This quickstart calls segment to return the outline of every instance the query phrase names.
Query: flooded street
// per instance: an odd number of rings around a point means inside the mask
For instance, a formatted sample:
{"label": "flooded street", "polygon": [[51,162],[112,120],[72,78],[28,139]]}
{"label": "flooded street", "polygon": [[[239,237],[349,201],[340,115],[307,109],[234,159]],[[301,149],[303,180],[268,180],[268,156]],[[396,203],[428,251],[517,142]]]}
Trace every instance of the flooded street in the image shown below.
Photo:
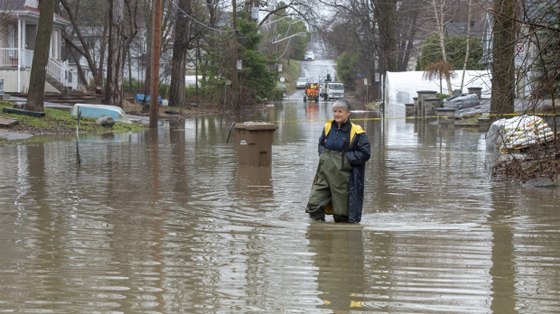
{"label": "flooded street", "polygon": [[[502,182],[489,182],[484,168],[485,148],[484,134],[472,129],[444,127],[401,119],[373,120],[373,113],[357,105],[351,118],[364,127],[372,145],[371,159],[366,165],[364,212],[361,224],[334,224],[330,215],[325,223],[311,221],[304,211],[318,161],[317,142],[326,119],[332,118],[331,102],[303,104],[301,90],[287,100],[241,118],[205,117],[174,123],[147,133],[80,137],[81,166],[76,165],[76,138],[34,138],[0,147],[0,312],[51,313],[134,312],[187,313],[343,313],[347,312],[442,313],[560,313],[560,190],[555,188],[528,188]],[[238,167],[234,136],[226,143],[231,121],[272,121],[278,125],[273,137],[271,168]]]}

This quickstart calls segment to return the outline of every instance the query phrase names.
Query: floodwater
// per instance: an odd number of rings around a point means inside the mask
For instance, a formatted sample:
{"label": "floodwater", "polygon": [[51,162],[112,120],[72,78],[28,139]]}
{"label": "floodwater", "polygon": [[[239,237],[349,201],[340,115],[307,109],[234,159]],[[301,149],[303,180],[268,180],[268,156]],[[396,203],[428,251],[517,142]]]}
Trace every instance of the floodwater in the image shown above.
{"label": "floodwater", "polygon": [[[340,313],[356,312],[431,313],[560,313],[560,189],[521,187],[510,183],[489,181],[484,168],[484,134],[472,129],[442,127],[400,119],[356,121],[364,127],[372,144],[372,159],[367,163],[364,212],[361,224],[334,224],[330,216],[324,223],[311,221],[304,212],[318,158],[316,141],[331,110],[326,102],[303,104],[301,90],[293,98],[244,117],[204,117],[171,124],[147,133],[104,136],[80,136],[81,167],[76,165],[76,138],[37,138],[0,147],[0,312],[50,313],[135,312],[158,313]],[[238,167],[234,136],[226,143],[231,121],[278,121],[272,149],[272,167],[265,168]],[[373,114],[356,105],[355,119],[371,118]]]}

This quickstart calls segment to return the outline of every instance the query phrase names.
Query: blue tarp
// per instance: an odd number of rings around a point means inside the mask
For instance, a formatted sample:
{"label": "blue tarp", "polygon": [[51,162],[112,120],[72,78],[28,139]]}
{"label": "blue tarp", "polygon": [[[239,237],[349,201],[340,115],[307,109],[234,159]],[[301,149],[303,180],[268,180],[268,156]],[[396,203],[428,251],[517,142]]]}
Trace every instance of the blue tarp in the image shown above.
{"label": "blue tarp", "polygon": [[[144,100],[144,94],[137,94],[135,100],[135,102],[143,102]],[[162,100],[161,96],[158,96],[158,101],[159,105],[162,105]],[[145,100],[146,102],[150,102],[150,95],[147,95]]]}

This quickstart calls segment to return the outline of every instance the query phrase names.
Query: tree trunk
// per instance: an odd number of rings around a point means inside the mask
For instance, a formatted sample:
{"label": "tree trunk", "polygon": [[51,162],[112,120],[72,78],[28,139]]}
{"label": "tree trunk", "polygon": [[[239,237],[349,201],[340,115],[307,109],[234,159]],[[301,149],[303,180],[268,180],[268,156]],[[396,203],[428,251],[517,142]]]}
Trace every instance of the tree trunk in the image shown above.
{"label": "tree trunk", "polygon": [[467,23],[467,31],[466,50],[465,57],[463,66],[463,70],[460,87],[461,91],[463,90],[465,74],[468,65],[470,50],[471,28],[471,24],[470,22],[472,18],[472,0],[468,0],[468,4]]}
{"label": "tree trunk", "polygon": [[[171,64],[171,80],[170,87],[169,104],[173,106],[182,106],[185,102],[185,81],[186,65],[188,49],[191,38],[191,20],[186,18],[186,16],[182,14],[177,14],[177,21],[176,19],[173,53]],[[189,15],[192,13],[192,0],[179,0],[178,7]]]}
{"label": "tree trunk", "polygon": [[384,75],[388,71],[397,71],[397,59],[398,55],[397,50],[397,41],[394,34],[395,34],[396,16],[395,17],[396,5],[397,5],[395,0],[388,1],[378,1],[374,8],[378,23],[380,59],[379,67],[380,73]]}
{"label": "tree trunk", "polygon": [[46,79],[46,68],[48,64],[50,43],[52,31],[54,11],[56,0],[42,0],[40,7],[40,13],[35,44],[34,56],[33,57],[28,96],[27,105],[27,110],[38,112],[43,112],[44,98],[44,94]]}
{"label": "tree trunk", "polygon": [[514,62],[516,37],[518,28],[515,19],[518,13],[517,8],[517,0],[494,0],[494,7],[493,48],[492,71],[492,91],[490,109],[490,114],[498,114],[513,113],[515,109],[514,101],[515,97],[515,69]]}
{"label": "tree trunk", "polygon": [[109,50],[107,75],[106,92],[106,100],[109,105],[123,107],[123,80],[124,58],[124,21],[123,17],[124,7],[124,0],[111,0],[110,23]]}
{"label": "tree trunk", "polygon": [[[444,6],[445,4],[444,0],[439,0],[440,2],[439,7],[436,3],[436,0],[432,0],[432,4],[436,20],[438,30],[440,46],[442,53],[442,59],[445,63],[447,60],[447,55],[445,45],[445,10]],[[449,75],[445,75],[446,82],[449,95],[453,95],[453,92],[451,84],[451,78]]]}
{"label": "tree trunk", "polygon": [[414,41],[418,28],[416,23],[418,16],[417,10],[414,14],[413,12],[411,15],[410,27],[406,33],[406,37],[403,38],[403,43],[399,50],[403,51],[403,56],[399,58],[399,71],[408,71],[408,64],[410,60],[410,56],[412,55],[414,47]]}
{"label": "tree trunk", "polygon": [[[95,86],[101,88],[102,86],[102,80],[101,75],[98,71],[104,69],[101,67],[98,69],[95,62],[95,59],[90,52],[90,51],[96,47],[90,47],[87,41],[82,34],[80,27],[79,18],[80,17],[76,18],[76,14],[80,6],[77,3],[74,11],[66,0],[60,0],[67,13],[69,19],[72,25],[73,30],[83,48],[81,50],[73,41],[73,36],[63,33],[64,38],[66,43],[72,47],[73,47],[76,52],[85,57],[92,75],[95,79]],[[85,77],[81,77],[87,87],[88,82],[85,82]],[[103,62],[103,57],[100,58],[100,64],[104,63]]]}
{"label": "tree trunk", "polygon": [[105,22],[105,26],[103,30],[103,33],[101,45],[99,57],[99,66],[97,71],[98,75],[94,76],[94,80],[96,87],[102,88],[103,84],[103,80],[105,53],[106,49],[108,45],[108,37],[107,33],[110,28],[110,17],[108,17]]}

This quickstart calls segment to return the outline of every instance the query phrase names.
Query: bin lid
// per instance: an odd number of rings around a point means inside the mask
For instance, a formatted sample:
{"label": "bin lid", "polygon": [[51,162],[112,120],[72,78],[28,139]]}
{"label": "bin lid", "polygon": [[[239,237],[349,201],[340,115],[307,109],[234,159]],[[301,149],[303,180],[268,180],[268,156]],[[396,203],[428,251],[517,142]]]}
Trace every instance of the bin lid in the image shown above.
{"label": "bin lid", "polygon": [[278,126],[274,124],[263,122],[257,121],[253,122],[236,123],[234,128],[238,129],[257,130],[274,130],[278,129]]}

